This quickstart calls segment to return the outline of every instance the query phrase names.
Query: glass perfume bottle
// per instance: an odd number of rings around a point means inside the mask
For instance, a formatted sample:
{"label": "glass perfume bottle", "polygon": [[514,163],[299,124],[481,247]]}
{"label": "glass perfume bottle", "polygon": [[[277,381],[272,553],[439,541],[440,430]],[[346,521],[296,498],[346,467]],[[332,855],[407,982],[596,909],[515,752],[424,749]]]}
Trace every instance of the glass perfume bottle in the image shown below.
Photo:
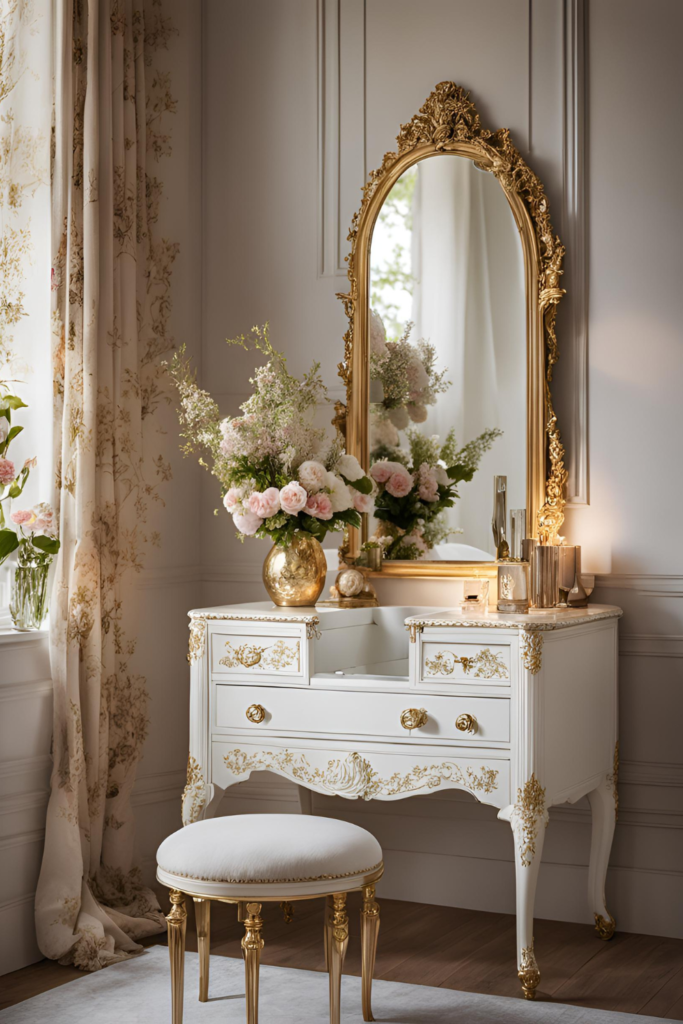
{"label": "glass perfume bottle", "polygon": [[497,608],[499,612],[518,613],[527,613],[529,609],[530,598],[529,575],[529,563],[518,559],[506,559],[498,563],[498,591]]}

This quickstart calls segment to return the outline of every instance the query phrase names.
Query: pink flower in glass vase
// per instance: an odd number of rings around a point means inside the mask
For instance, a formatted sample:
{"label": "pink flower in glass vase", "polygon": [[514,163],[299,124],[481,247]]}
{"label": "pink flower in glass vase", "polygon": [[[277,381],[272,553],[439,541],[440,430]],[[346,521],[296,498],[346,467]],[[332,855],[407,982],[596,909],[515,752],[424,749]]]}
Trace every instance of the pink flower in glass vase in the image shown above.
{"label": "pink flower in glass vase", "polygon": [[309,497],[304,510],[310,515],[321,520],[327,520],[331,519],[333,514],[332,503],[329,495],[324,492],[319,492]]}
{"label": "pink flower in glass vase", "polygon": [[236,512],[233,513],[233,521],[237,529],[246,536],[253,536],[262,524],[263,520],[261,518],[250,511],[244,513]]}
{"label": "pink flower in glass vase", "polygon": [[32,510],[18,510],[11,513],[10,517],[11,521],[17,525],[22,526],[30,522],[34,518]]}
{"label": "pink flower in glass vase", "polygon": [[251,512],[262,519],[267,519],[276,514],[280,508],[280,495],[279,490],[275,487],[271,487],[262,492],[255,491],[249,496],[247,504]]}
{"label": "pink flower in glass vase", "polygon": [[6,485],[10,483],[14,480],[16,475],[14,462],[4,458],[0,458],[0,484]]}
{"label": "pink flower in glass vase", "polygon": [[296,481],[291,481],[279,492],[281,506],[284,512],[288,514],[295,515],[305,507],[308,499],[308,495],[305,489]]}
{"label": "pink flower in glass vase", "polygon": [[413,486],[413,478],[406,468],[399,465],[387,481],[385,486],[388,493],[397,498],[405,497],[409,493]]}

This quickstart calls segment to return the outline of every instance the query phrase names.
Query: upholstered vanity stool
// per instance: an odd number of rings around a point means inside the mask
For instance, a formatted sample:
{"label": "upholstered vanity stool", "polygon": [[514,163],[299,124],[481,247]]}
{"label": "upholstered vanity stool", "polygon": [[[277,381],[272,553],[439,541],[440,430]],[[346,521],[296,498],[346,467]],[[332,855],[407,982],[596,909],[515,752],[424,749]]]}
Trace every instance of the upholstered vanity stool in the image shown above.
{"label": "upholstered vanity stool", "polygon": [[322,897],[327,897],[324,937],[330,988],[330,1024],[339,1024],[342,967],[348,941],[347,892],[361,890],[362,1005],[364,1021],[372,1021],[371,988],[379,926],[379,906],[375,899],[375,883],[383,873],[382,850],[376,839],[364,829],[345,821],[305,815],[253,814],[212,818],[189,825],[164,840],[157,853],[157,880],[170,888],[171,910],[167,917],[172,987],[172,1024],[182,1024],[183,1000],[183,973],[186,921],[185,894],[194,898],[200,963],[199,1001],[208,1000],[210,940],[210,900],[238,904],[238,919],[244,923],[245,933],[241,943],[245,962],[246,1007],[247,1024],[258,1024],[258,993],[260,953],[263,948],[261,908],[264,902],[285,902]]}

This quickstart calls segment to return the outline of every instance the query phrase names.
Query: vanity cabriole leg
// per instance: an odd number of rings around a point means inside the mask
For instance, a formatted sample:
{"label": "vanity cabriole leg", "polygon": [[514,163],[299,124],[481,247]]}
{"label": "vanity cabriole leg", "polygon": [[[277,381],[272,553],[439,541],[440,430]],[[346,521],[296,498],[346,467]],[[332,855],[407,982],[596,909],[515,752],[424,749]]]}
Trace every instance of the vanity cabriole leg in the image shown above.
{"label": "vanity cabriole leg", "polygon": [[208,1002],[210,953],[210,911],[211,905],[210,900],[194,898],[196,928],[197,932],[199,961],[199,1001]]}
{"label": "vanity cabriole leg", "polygon": [[548,816],[545,804],[545,792],[533,773],[524,787],[518,790],[516,803],[512,806],[509,816],[514,838],[516,887],[516,919],[518,975],[526,999],[534,999],[536,990],[540,982],[540,973],[534,951],[533,920],[536,889]]}
{"label": "vanity cabriole leg", "polygon": [[348,916],[346,910],[346,893],[337,893],[332,896],[331,903],[328,932],[329,984],[330,1006],[330,1024],[340,1024],[341,979],[344,960],[348,943]]}
{"label": "vanity cabriole leg", "polygon": [[605,897],[605,884],[606,876],[617,816],[616,772],[605,777],[599,786],[588,794],[592,815],[592,826],[588,884],[589,905],[594,917],[596,934],[602,939],[606,941],[613,937],[616,925],[606,906]]}
{"label": "vanity cabriole leg", "polygon": [[367,1022],[374,1021],[371,1004],[372,983],[375,964],[378,937],[380,922],[380,910],[379,905],[375,899],[375,884],[362,887],[361,928],[362,978],[362,1005],[363,1019]]}
{"label": "vanity cabriole leg", "polygon": [[172,1024],[182,1024],[183,1014],[184,979],[184,969],[186,922],[187,917],[184,894],[176,890],[170,890],[171,910],[166,917],[172,988]]}

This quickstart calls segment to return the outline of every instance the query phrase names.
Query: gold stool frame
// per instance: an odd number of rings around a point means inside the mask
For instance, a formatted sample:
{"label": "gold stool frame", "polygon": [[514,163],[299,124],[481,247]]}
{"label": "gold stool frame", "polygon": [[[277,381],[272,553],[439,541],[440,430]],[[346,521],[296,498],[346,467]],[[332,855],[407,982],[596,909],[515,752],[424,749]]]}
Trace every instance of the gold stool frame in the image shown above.
{"label": "gold stool frame", "polygon": [[[262,910],[262,904],[268,902],[283,902],[282,896],[260,897],[256,900],[197,895],[188,889],[171,888],[170,892],[171,910],[166,917],[172,988],[172,1024],[183,1024],[184,962],[187,915],[184,897],[191,897],[194,901],[199,953],[199,1001],[208,1001],[210,956],[210,906],[212,901],[237,905],[238,921],[243,922],[245,931],[241,944],[245,964],[246,1024],[258,1024],[259,969],[261,952],[264,947]],[[362,994],[363,1021],[374,1021],[371,1005],[371,993],[380,921],[380,908],[375,896],[375,884],[383,874],[383,867],[353,889],[335,889],[331,892],[299,897],[287,896],[286,903],[322,898],[327,900],[324,928],[325,959],[329,977],[330,1007],[330,1024],[340,1024],[342,970],[348,942],[348,919],[346,900],[348,892],[362,892],[361,921]]]}

